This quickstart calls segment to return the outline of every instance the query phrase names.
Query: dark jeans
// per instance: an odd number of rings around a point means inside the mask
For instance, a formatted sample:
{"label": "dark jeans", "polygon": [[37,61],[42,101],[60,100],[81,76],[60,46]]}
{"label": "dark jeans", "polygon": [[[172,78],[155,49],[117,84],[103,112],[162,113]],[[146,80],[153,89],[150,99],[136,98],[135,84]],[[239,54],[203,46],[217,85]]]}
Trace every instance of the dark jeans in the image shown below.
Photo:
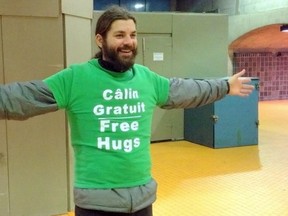
{"label": "dark jeans", "polygon": [[94,210],[84,209],[77,206],[75,206],[75,216],[152,216],[152,205],[149,206],[143,209],[133,213],[121,213],[109,212]]}

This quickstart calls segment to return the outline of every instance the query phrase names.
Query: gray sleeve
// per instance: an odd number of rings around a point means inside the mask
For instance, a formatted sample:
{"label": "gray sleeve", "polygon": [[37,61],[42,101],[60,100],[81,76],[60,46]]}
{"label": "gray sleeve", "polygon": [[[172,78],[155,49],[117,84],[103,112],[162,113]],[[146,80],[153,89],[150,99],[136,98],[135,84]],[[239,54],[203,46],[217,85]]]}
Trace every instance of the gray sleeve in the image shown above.
{"label": "gray sleeve", "polygon": [[34,81],[26,82],[17,82],[9,84],[4,85],[0,85],[0,119],[5,119],[24,120],[34,116],[58,110],[58,107],[52,93],[44,82],[39,80]]}
{"label": "gray sleeve", "polygon": [[169,97],[167,103],[161,107],[165,109],[182,108],[192,108],[201,106],[207,104],[211,103],[224,97],[227,93],[229,89],[228,86],[227,81],[223,79],[205,80],[186,79],[178,78],[170,78],[170,84]]}

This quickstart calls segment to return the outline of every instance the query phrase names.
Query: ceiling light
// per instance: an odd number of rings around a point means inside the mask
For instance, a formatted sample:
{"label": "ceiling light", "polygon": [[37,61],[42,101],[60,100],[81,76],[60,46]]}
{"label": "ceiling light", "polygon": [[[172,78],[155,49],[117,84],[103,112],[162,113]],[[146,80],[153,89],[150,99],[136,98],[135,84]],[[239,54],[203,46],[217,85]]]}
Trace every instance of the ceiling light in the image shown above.
{"label": "ceiling light", "polygon": [[288,32],[288,24],[284,24],[280,26],[280,31],[283,32]]}
{"label": "ceiling light", "polygon": [[139,9],[144,7],[144,4],[138,3],[136,3],[134,7],[136,8],[134,9]]}

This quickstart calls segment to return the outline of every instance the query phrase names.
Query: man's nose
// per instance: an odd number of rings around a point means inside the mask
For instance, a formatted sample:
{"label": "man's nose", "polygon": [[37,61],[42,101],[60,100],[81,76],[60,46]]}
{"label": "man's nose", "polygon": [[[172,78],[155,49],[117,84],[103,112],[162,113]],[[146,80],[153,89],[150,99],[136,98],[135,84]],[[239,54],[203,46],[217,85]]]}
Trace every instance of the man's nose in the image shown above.
{"label": "man's nose", "polygon": [[133,43],[134,39],[130,36],[129,35],[125,37],[124,40],[124,44],[129,44]]}

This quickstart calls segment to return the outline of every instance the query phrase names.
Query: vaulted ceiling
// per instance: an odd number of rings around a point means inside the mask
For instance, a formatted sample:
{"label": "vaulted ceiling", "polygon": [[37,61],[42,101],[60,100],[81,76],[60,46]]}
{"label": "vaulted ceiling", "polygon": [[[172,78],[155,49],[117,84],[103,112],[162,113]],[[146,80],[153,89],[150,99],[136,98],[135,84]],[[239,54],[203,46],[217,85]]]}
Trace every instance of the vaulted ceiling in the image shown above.
{"label": "vaulted ceiling", "polygon": [[272,24],[274,25],[269,25],[259,28],[253,30],[243,35],[230,44],[229,49],[230,52],[238,53],[241,52],[279,52],[288,51],[288,33],[280,32],[280,24]]}

